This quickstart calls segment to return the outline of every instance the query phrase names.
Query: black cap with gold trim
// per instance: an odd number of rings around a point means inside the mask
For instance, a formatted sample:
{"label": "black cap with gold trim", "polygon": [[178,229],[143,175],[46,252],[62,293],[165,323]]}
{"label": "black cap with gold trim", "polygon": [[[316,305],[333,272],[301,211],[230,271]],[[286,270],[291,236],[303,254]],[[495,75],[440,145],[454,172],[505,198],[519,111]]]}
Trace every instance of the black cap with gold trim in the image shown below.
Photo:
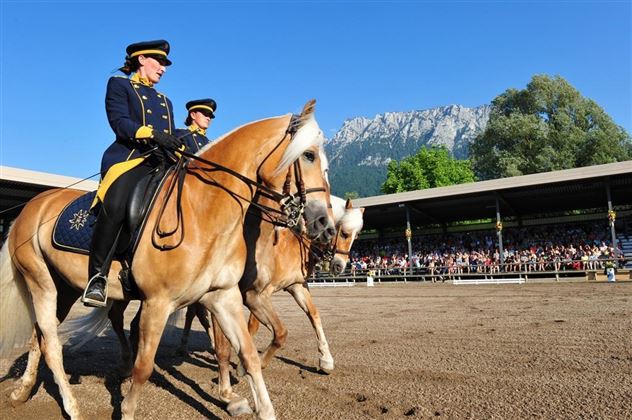
{"label": "black cap with gold trim", "polygon": [[155,58],[163,65],[168,66],[173,63],[167,58],[170,50],[170,44],[165,40],[155,40],[153,41],[148,41],[131,44],[126,48],[128,58],[136,57],[141,55],[148,56]]}
{"label": "black cap with gold trim", "polygon": [[217,107],[215,100],[209,98],[205,99],[193,100],[186,103],[186,108],[188,112],[196,111],[205,113],[211,118],[215,118],[214,113]]}

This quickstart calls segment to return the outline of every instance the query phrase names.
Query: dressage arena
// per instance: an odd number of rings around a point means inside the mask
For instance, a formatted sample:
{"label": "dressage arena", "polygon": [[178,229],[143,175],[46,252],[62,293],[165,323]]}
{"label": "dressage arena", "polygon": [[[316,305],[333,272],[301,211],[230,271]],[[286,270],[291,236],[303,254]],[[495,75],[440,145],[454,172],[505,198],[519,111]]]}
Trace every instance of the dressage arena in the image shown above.
{"label": "dressage arena", "polygon": [[[379,284],[371,289],[363,286],[312,289],[336,365],[330,376],[316,372],[318,353],[310,322],[287,293],[276,294],[273,299],[289,330],[287,344],[263,373],[278,419],[450,418],[603,418],[620,419],[632,417],[632,282],[608,283],[546,283],[514,285]],[[195,320],[189,343],[189,357],[174,356],[181,330],[177,327],[163,339],[156,359],[156,369],[141,396],[136,416],[140,419],[230,418],[217,398],[217,368],[201,326]],[[92,419],[120,418],[120,401],[130,385],[117,377],[118,345],[113,333],[109,332],[74,352],[64,351],[66,371],[85,417]],[[1,361],[1,417],[27,419],[63,418],[59,393],[49,370],[41,361],[38,383],[30,400],[15,409],[7,403],[16,376],[22,373],[26,362],[24,355]],[[235,390],[252,401],[247,381],[236,378]],[[255,340],[261,351],[271,334],[261,329]],[[76,304],[70,317],[83,314],[88,310]]]}

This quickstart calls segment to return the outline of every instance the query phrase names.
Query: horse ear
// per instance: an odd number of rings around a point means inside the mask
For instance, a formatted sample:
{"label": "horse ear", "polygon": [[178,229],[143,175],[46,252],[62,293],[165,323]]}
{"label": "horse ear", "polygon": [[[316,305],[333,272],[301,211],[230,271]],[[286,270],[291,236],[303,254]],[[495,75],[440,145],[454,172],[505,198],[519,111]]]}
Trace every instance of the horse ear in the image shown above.
{"label": "horse ear", "polygon": [[345,205],[345,209],[348,209],[346,210],[353,208],[352,203],[350,198],[348,198]]}
{"label": "horse ear", "polygon": [[314,112],[315,108],[316,100],[314,99],[310,99],[304,106],[300,116],[302,120],[303,119],[307,118]]}
{"label": "horse ear", "polygon": [[365,210],[365,208],[362,208],[358,209],[362,212],[360,213],[363,214]]}

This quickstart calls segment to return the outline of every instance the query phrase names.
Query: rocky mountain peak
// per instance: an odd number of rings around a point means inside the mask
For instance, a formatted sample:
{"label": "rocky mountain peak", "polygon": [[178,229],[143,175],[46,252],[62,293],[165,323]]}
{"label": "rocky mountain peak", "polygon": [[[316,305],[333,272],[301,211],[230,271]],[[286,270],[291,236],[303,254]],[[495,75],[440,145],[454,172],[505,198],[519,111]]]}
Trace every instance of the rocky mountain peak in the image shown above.
{"label": "rocky mountain peak", "polygon": [[[469,156],[469,146],[478,133],[484,130],[492,107],[488,105],[471,108],[455,104],[435,108],[402,112],[387,112],[377,115],[372,119],[362,116],[345,120],[341,128],[326,145],[327,152],[330,163],[330,176],[334,193],[340,195],[350,191],[356,191],[363,196],[379,194],[379,188],[385,177],[387,164],[394,159],[399,160],[415,153],[423,146],[446,146],[456,158],[463,159]],[[368,169],[374,172],[363,177],[362,173],[369,173]],[[365,171],[357,170],[365,167]]]}

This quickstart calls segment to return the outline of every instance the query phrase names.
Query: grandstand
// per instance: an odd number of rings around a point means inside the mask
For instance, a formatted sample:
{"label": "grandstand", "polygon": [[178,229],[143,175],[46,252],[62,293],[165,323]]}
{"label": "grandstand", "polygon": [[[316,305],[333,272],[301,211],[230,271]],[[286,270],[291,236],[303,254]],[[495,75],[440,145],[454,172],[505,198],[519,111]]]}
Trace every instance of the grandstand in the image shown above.
{"label": "grandstand", "polygon": [[[632,161],[609,164],[457,185],[445,187],[364,198],[354,200],[354,207],[365,207],[365,223],[363,236],[354,247],[356,259],[367,257],[356,252],[372,242],[384,244],[381,255],[390,258],[389,266],[401,272],[407,267],[408,278],[423,277],[428,273],[427,261],[419,262],[421,242],[434,238],[449,238],[455,235],[471,237],[479,236],[489,242],[487,248],[499,250],[495,272],[516,272],[515,266],[521,267],[520,261],[504,262],[507,254],[503,247],[515,245],[514,235],[519,231],[523,237],[529,233],[556,226],[560,229],[580,229],[587,224],[595,224],[600,246],[609,245],[607,258],[603,248],[599,267],[585,268],[579,260],[583,276],[596,277],[607,259],[616,260],[617,264],[632,262]],[[578,267],[560,261],[558,267],[551,261],[551,270],[537,270],[557,279]],[[395,249],[398,258],[405,254],[408,261],[393,261],[392,255],[385,255]],[[536,275],[535,270],[529,270],[531,264],[524,264],[525,273],[531,272]],[[405,236],[406,228],[410,228],[410,241]],[[450,253],[456,259],[458,251],[452,247],[454,252]],[[437,273],[447,266],[436,266]],[[614,224],[609,222],[609,215],[615,218]],[[550,235],[557,235],[554,229]],[[472,273],[461,273],[466,276]]]}

